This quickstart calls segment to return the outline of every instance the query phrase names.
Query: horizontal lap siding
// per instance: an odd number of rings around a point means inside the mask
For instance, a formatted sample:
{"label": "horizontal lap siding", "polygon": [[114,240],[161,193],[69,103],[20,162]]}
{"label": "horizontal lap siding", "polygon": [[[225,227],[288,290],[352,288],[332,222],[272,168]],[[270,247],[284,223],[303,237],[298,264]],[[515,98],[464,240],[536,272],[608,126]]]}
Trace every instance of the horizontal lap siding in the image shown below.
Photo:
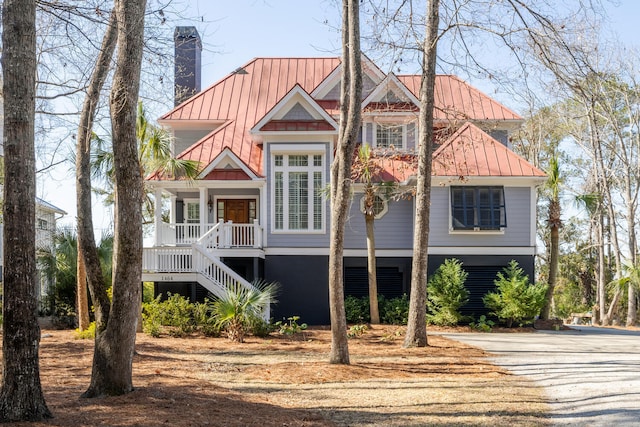
{"label": "horizontal lap siding", "polygon": [[[413,235],[413,202],[410,200],[390,201],[387,213],[381,218],[374,221],[374,230],[377,249],[406,249],[412,247]],[[362,193],[355,193],[351,203],[348,221],[345,228],[345,249],[366,249],[366,233],[364,215],[360,210],[360,206]]]}
{"label": "horizontal lap siding", "polygon": [[507,226],[503,234],[487,234],[480,232],[475,233],[453,234],[449,233],[450,223],[449,187],[433,187],[431,197],[431,208],[429,246],[462,247],[477,247],[482,246],[493,247],[500,246],[529,247],[531,241],[530,237],[532,216],[531,207],[531,187],[504,187],[507,222]]}

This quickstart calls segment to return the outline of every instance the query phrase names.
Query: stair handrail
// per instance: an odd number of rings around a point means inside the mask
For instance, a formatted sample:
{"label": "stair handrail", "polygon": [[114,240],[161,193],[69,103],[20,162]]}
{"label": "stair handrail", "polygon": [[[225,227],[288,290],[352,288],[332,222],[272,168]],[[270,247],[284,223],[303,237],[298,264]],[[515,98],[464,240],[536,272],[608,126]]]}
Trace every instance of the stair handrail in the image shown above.
{"label": "stair handrail", "polygon": [[220,232],[224,224],[221,220],[199,238],[196,243],[197,244],[201,245],[206,248],[219,248],[219,242]]}

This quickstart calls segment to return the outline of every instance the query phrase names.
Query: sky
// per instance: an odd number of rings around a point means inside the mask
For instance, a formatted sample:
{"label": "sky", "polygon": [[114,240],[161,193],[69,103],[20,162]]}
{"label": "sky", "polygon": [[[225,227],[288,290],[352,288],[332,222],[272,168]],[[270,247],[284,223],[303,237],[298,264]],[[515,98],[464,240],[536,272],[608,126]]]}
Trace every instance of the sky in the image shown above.
{"label": "sky", "polygon": [[[317,56],[340,56],[340,35],[338,29],[340,21],[336,0],[245,0],[223,1],[199,0],[173,0],[180,6],[180,15],[186,18],[178,21],[175,25],[195,25],[203,41],[202,64],[202,89],[206,88],[255,57],[282,56],[304,57]],[[38,181],[38,195],[68,213],[57,224],[74,226],[76,213],[74,180],[69,174],[69,167],[65,165],[62,169]],[[620,40],[629,45],[640,45],[640,37],[636,27],[640,13],[640,0],[622,0],[607,2],[607,13],[611,22],[609,28],[619,34]],[[97,239],[103,231],[111,228],[112,214],[97,200],[94,204],[94,217]]]}

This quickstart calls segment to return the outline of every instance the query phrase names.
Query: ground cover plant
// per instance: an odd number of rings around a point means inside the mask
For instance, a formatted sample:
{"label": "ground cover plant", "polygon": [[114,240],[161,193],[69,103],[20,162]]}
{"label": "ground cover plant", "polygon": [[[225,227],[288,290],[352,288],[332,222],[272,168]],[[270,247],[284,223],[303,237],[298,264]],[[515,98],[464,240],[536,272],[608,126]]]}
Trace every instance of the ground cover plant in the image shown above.
{"label": "ground cover plant", "polygon": [[352,365],[331,365],[326,362],[331,340],[329,330],[310,328],[292,337],[276,333],[266,338],[247,336],[242,344],[233,342],[223,336],[212,338],[198,332],[178,338],[162,332],[158,338],[138,333],[133,368],[135,391],[124,396],[99,399],[83,399],[79,397],[89,383],[94,341],[74,339],[73,331],[43,331],[41,346],[41,377],[46,400],[55,417],[45,422],[13,424],[20,427],[65,426],[219,426],[386,426],[427,425],[504,426],[545,425],[547,408],[543,391],[523,378],[514,376],[490,364],[483,351],[434,335],[429,336],[430,347],[402,349],[403,326],[370,326],[364,333],[349,340]]}

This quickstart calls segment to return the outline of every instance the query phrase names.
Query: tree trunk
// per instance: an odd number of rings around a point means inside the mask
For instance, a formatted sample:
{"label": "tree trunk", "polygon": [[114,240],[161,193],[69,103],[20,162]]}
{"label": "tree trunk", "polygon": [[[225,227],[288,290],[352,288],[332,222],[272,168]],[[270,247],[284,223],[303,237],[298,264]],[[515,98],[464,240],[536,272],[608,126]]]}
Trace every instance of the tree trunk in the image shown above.
{"label": "tree trunk", "polygon": [[[117,34],[117,24],[115,8],[111,14],[108,26],[104,35],[100,52],[95,65],[86,93],[77,134],[76,175],[77,207],[78,270],[84,265],[86,280],[82,280],[78,275],[78,299],[83,293],[86,300],[86,286],[89,285],[95,312],[96,324],[96,330],[103,330],[106,326],[110,308],[110,302],[103,276],[94,236],[92,216],[91,165],[91,151],[92,129],[100,94],[109,71],[116,44]],[[78,306],[79,318],[84,322],[85,311]],[[86,311],[86,319],[88,327],[88,311]]]}
{"label": "tree trunk", "polygon": [[609,317],[607,313],[606,306],[606,263],[604,245],[604,222],[602,210],[598,209],[597,237],[598,241],[597,243],[598,251],[598,276],[597,283],[600,320],[600,324],[606,327],[609,323]]}
{"label": "tree trunk", "polygon": [[331,167],[331,221],[329,267],[329,294],[332,341],[329,362],[339,364],[350,364],[344,304],[344,279],[343,270],[344,232],[350,199],[351,168],[361,121],[362,73],[360,54],[359,7],[358,0],[343,0],[342,35],[343,39],[340,126],[335,158]]}
{"label": "tree trunk", "polygon": [[34,0],[4,0],[2,8],[2,61],[3,77],[5,174],[4,197],[4,237],[3,328],[2,387],[0,391],[0,422],[21,421],[38,421],[52,416],[46,404],[41,387],[39,371],[39,354],[40,330],[36,316],[37,310],[35,243],[35,161],[34,138],[36,70],[36,6]]}
{"label": "tree trunk", "polygon": [[423,347],[428,345],[426,327],[427,259],[430,206],[432,160],[434,89],[436,70],[436,54],[439,19],[439,0],[427,0],[427,24],[425,38],[423,46],[423,64],[420,94],[418,172],[416,195],[416,214],[415,223],[409,312],[407,330],[404,343],[404,347]]}
{"label": "tree trunk", "polygon": [[143,44],[145,0],[117,0],[115,4],[118,24],[118,50],[113,84],[110,97],[115,177],[115,224],[112,299],[111,311],[104,331],[96,331],[96,338],[91,383],[84,397],[125,394],[133,390],[132,377],[132,366],[140,301],[142,248],[142,210],[143,192],[136,137],[136,115]]}
{"label": "tree trunk", "polygon": [[377,286],[376,259],[374,224],[375,219],[373,214],[365,214],[365,220],[367,239],[368,274],[370,309],[370,314],[371,324],[378,324],[380,323]]}
{"label": "tree trunk", "polygon": [[85,266],[83,259],[80,255],[80,246],[78,241],[77,246],[78,259],[77,257],[77,273],[76,277],[77,283],[77,306],[78,328],[82,331],[87,330],[90,324],[89,311],[87,288],[87,278]]}
{"label": "tree trunk", "polygon": [[557,279],[558,266],[559,244],[560,210],[560,204],[558,199],[554,197],[550,202],[549,207],[549,217],[548,221],[550,228],[550,248],[549,267],[548,286],[545,297],[545,304],[541,312],[541,318],[545,320],[549,319],[551,315],[553,304],[553,294]]}

